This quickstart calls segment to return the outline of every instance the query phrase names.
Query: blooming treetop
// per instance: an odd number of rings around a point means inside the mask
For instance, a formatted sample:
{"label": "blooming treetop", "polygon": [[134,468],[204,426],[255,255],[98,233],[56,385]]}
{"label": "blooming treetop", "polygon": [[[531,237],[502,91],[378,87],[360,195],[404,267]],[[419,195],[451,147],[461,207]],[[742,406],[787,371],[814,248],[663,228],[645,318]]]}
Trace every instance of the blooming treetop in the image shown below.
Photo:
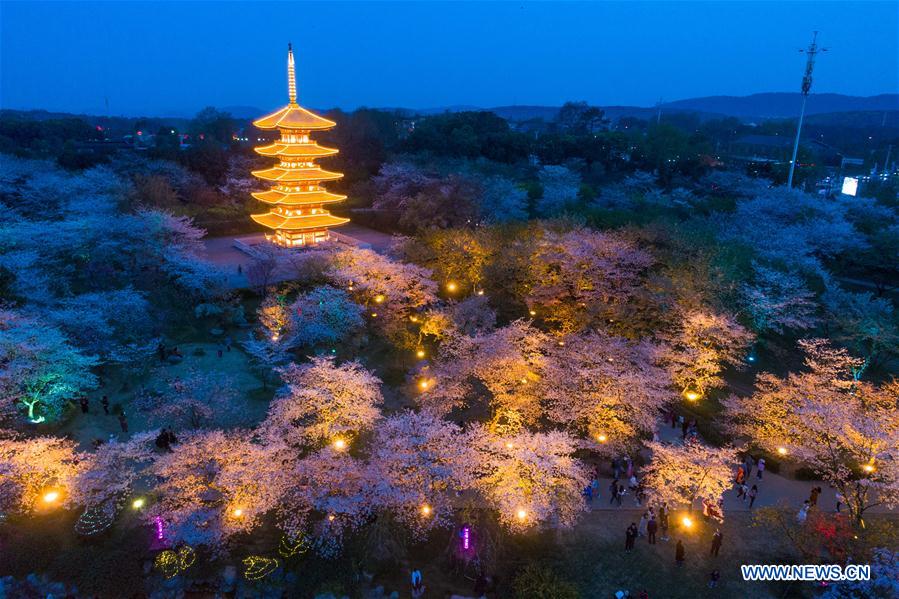
{"label": "blooming treetop", "polygon": [[733,486],[733,467],[737,462],[736,450],[731,447],[716,448],[698,443],[687,443],[683,445],[671,445],[658,442],[646,442],[647,447],[652,451],[652,460],[644,471],[643,481],[651,497],[659,503],[666,502],[670,504],[685,504],[691,507],[696,499],[705,499],[717,503],[725,492]]}
{"label": "blooming treetop", "polygon": [[500,522],[514,530],[522,530],[536,526],[568,527],[574,523],[578,515],[586,509],[581,493],[590,479],[585,466],[572,456],[577,447],[577,441],[563,432],[533,433],[524,430],[513,436],[496,436],[485,426],[473,425],[467,433],[468,442],[477,454],[473,486],[497,510]]}
{"label": "blooming treetop", "polygon": [[600,332],[589,332],[579,335],[571,335],[549,347],[540,388],[548,404],[547,413],[548,418],[598,442],[597,448],[607,453],[618,453],[633,445],[642,434],[650,433],[655,429],[660,411],[673,398],[670,375],[658,363],[660,349],[648,341],[633,342]]}
{"label": "blooming treetop", "polygon": [[139,479],[143,467],[152,462],[156,455],[154,443],[158,430],[133,434],[127,441],[121,442],[113,440],[102,444],[92,453],[85,455],[84,468],[74,477],[70,491],[73,501],[83,505],[108,507],[114,510],[132,490],[134,483]]}
{"label": "blooming treetop", "polygon": [[720,375],[725,365],[740,365],[746,349],[752,339],[752,334],[742,327],[730,315],[715,313],[708,310],[682,311],[672,330],[665,332],[661,335],[665,343],[662,359],[669,369],[676,385],[684,392],[693,392],[701,396],[706,390],[722,386],[724,382]]}
{"label": "blooming treetop", "polygon": [[743,301],[752,320],[754,330],[758,333],[769,331],[780,334],[786,329],[807,329],[813,327],[817,321],[815,313],[817,307],[814,301],[814,295],[805,285],[801,278],[796,273],[787,273],[754,263],[753,267],[754,273],[754,283],[742,285]]}
{"label": "blooming treetop", "polygon": [[333,358],[314,358],[310,363],[302,365],[291,364],[279,371],[286,385],[286,390],[271,403],[268,415],[261,427],[268,439],[282,439],[293,447],[315,446],[340,441],[348,445],[355,436],[363,430],[370,428],[380,416],[379,408],[383,401],[380,389],[380,380],[355,361],[337,365]]}
{"label": "blooming treetop", "polygon": [[77,452],[75,442],[57,437],[35,437],[27,439],[17,439],[8,431],[0,431],[0,513],[29,513],[60,505],[67,507],[75,503],[78,495],[71,492],[73,483],[87,465],[83,455]]}

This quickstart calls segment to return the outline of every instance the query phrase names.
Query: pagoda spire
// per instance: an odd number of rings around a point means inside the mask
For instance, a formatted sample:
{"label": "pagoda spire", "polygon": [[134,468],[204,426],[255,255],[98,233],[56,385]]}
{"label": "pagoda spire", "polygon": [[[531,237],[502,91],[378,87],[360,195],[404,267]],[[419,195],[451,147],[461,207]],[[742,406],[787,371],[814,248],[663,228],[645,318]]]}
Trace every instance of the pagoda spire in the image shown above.
{"label": "pagoda spire", "polygon": [[288,45],[288,82],[289,100],[290,104],[296,104],[297,97],[296,90],[295,65],[291,42]]}

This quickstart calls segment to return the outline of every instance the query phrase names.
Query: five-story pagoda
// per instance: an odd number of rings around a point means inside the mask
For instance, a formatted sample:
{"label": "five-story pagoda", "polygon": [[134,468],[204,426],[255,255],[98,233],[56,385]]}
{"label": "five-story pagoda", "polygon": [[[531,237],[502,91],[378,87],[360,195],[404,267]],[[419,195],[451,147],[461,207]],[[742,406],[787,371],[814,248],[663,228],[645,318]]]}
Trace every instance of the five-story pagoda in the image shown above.
{"label": "five-story pagoda", "polygon": [[269,213],[251,215],[254,221],[274,231],[265,236],[275,244],[285,247],[302,247],[326,240],[329,236],[329,228],[347,223],[349,219],[333,216],[325,209],[325,205],[344,200],[346,196],[328,192],[321,183],[342,178],[342,174],[324,170],[315,163],[317,159],[334,155],[338,150],[317,145],[310,137],[311,132],[327,130],[337,126],[334,122],[319,116],[299,106],[296,101],[296,85],[293,52],[288,45],[288,74],[289,104],[276,112],[255,121],[254,125],[259,129],[279,130],[281,138],[273,144],[254,149],[260,155],[277,158],[280,162],[272,168],[251,172],[254,176],[271,184],[270,190],[251,193],[254,198],[270,205]]}

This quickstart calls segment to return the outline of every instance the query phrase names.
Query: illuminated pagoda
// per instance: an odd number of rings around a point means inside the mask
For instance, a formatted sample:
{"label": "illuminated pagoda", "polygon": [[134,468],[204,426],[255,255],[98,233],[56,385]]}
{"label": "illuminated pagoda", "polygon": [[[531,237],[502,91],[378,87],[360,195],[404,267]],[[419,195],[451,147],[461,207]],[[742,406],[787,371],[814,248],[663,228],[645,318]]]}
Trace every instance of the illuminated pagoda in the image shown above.
{"label": "illuminated pagoda", "polygon": [[254,148],[258,154],[279,159],[278,164],[269,169],[253,171],[251,175],[270,183],[270,189],[252,193],[253,198],[270,205],[270,212],[251,215],[254,221],[272,230],[266,237],[275,244],[284,247],[303,247],[329,239],[329,228],[344,224],[350,220],[332,215],[323,206],[345,200],[346,196],[328,192],[321,183],[342,178],[342,174],[324,170],[315,163],[317,159],[334,155],[338,150],[321,146],[311,139],[311,133],[333,128],[337,124],[297,105],[294,60],[291,45],[288,49],[288,79],[289,105],[253,122],[257,128],[269,130],[278,129],[281,138],[271,145]]}

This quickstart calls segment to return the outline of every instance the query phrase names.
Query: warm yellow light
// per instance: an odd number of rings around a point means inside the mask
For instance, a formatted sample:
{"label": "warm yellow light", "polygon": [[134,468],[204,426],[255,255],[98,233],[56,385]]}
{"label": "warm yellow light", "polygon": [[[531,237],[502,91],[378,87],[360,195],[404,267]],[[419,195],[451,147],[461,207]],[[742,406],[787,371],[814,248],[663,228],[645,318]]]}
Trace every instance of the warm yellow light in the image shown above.
{"label": "warm yellow light", "polygon": [[374,299],[376,303],[381,303],[385,300],[385,296],[381,294],[377,294]]}
{"label": "warm yellow light", "polygon": [[418,318],[415,316],[410,316],[410,321],[414,323],[417,322],[418,322]]}
{"label": "warm yellow light", "polygon": [[534,316],[536,315],[536,311],[534,310],[529,310],[529,314],[532,316]]}
{"label": "warm yellow light", "polygon": [[375,318],[376,316],[377,318],[377,313],[373,312],[371,313],[371,317]]}
{"label": "warm yellow light", "polygon": [[695,401],[700,398],[699,392],[698,394],[697,392],[692,390],[685,393],[685,397],[690,401]]}
{"label": "warm yellow light", "polygon": [[237,518],[243,517],[242,516],[244,511],[240,508],[235,508],[232,512],[233,516]]}
{"label": "warm yellow light", "polygon": [[524,377],[520,379],[520,381],[522,384],[526,384],[527,383],[527,379]]}
{"label": "warm yellow light", "polygon": [[280,336],[276,333],[271,335],[271,340],[274,341],[278,341],[279,337]]}
{"label": "warm yellow light", "polygon": [[335,516],[333,514],[329,514],[328,516],[328,520],[330,521],[334,521],[335,520]]}
{"label": "warm yellow light", "polygon": [[44,494],[42,498],[45,503],[54,503],[58,499],[60,495],[58,491],[49,491]]}
{"label": "warm yellow light", "polygon": [[136,498],[132,503],[132,508],[138,510],[136,509],[141,509],[145,504],[145,500],[142,498]]}
{"label": "warm yellow light", "polygon": [[604,434],[600,434],[597,436],[597,440],[601,443],[605,443],[607,440],[607,436]]}
{"label": "warm yellow light", "polygon": [[780,455],[785,455],[787,454],[787,450],[786,448],[781,446],[777,448],[777,453]]}
{"label": "warm yellow light", "polygon": [[416,352],[417,357],[420,358],[424,358],[425,356],[426,355],[424,350],[420,349]]}
{"label": "warm yellow light", "polygon": [[338,438],[333,441],[333,446],[336,450],[341,451],[345,449],[347,445],[346,441],[342,438]]}
{"label": "warm yellow light", "polygon": [[693,522],[691,518],[685,515],[682,519],[682,523],[684,527],[689,528],[693,526]]}
{"label": "warm yellow light", "polygon": [[874,465],[869,463],[870,464],[865,464],[861,467],[865,472],[870,473],[874,471],[875,469]]}
{"label": "warm yellow light", "polygon": [[449,292],[454,292],[456,291],[458,287],[456,283],[451,281],[447,283],[446,287]]}
{"label": "warm yellow light", "polygon": [[483,290],[479,290],[477,293],[477,295],[482,296],[484,295],[484,291]]}
{"label": "warm yellow light", "polygon": [[519,520],[525,520],[527,516],[527,511],[523,509],[519,509],[517,512],[517,516]]}
{"label": "warm yellow light", "polygon": [[512,449],[514,446],[515,445],[511,442],[505,442],[507,443],[505,445],[507,449]]}
{"label": "warm yellow light", "polygon": [[565,342],[561,340],[557,342],[559,346],[564,346],[565,344]]}
{"label": "warm yellow light", "polygon": [[419,387],[421,390],[425,390],[429,387],[429,383],[428,381],[423,379],[424,380],[419,381]]}
{"label": "warm yellow light", "polygon": [[422,515],[427,516],[431,514],[432,509],[429,505],[425,504],[424,503],[421,507],[421,511]]}

